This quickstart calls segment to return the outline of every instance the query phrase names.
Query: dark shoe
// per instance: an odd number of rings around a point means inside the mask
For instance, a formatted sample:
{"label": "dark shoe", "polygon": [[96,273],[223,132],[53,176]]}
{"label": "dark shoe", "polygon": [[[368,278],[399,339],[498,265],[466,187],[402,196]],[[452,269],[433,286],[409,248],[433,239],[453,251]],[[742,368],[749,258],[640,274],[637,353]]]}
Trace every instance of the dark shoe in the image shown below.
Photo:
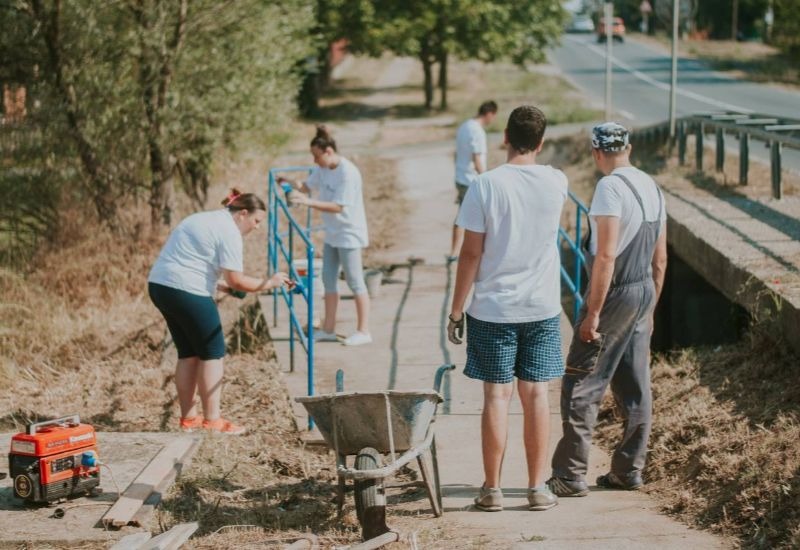
{"label": "dark shoe", "polygon": [[597,478],[596,483],[599,488],[609,489],[630,490],[637,490],[643,486],[643,482],[639,476],[636,476],[631,482],[624,482],[616,475],[610,472]]}
{"label": "dark shoe", "polygon": [[589,488],[585,481],[571,480],[564,478],[554,476],[547,481],[547,484],[552,493],[560,497],[583,497],[589,494]]}
{"label": "dark shoe", "polygon": [[527,498],[529,503],[529,510],[536,511],[543,511],[552,508],[558,504],[558,499],[554,493],[546,486],[542,489],[538,489],[528,488]]}
{"label": "dark shoe", "polygon": [[474,499],[474,503],[477,508],[483,511],[492,512],[502,511],[503,507],[502,503],[503,499],[503,495],[500,488],[489,488],[481,487],[479,495]]}

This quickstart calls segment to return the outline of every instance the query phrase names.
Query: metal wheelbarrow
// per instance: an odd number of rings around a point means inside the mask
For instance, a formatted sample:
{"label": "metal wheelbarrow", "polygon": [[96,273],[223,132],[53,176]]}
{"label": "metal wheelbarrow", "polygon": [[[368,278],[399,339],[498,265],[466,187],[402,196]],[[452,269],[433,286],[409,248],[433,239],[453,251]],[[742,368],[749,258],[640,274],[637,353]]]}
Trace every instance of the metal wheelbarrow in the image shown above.
{"label": "metal wheelbarrow", "polygon": [[[442,499],[434,434],[432,427],[438,404],[443,401],[439,391],[443,375],[456,365],[442,365],[436,372],[433,390],[399,391],[389,390],[370,392],[344,392],[343,371],[337,371],[336,393],[294,398],[306,408],[325,440],[336,455],[338,483],[337,502],[340,514],[344,503],[347,480],[353,480],[355,507],[365,541],[389,531],[385,518],[386,501],[384,479],[393,475],[403,466],[416,459],[423,477],[421,485],[426,488],[434,515],[439,518],[442,514]],[[347,457],[355,454],[354,467],[347,467]],[[382,455],[388,455],[389,462],[384,465]]]}

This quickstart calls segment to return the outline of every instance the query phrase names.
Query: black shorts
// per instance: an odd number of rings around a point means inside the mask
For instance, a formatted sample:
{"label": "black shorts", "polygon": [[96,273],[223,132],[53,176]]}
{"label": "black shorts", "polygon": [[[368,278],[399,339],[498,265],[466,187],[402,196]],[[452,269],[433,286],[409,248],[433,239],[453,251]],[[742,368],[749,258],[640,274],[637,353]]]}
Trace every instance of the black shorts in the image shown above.
{"label": "black shorts", "polygon": [[221,359],[225,354],[225,341],[218,309],[212,297],[196,295],[185,291],[150,282],[148,288],[150,297],[165,319],[180,359],[194,357],[204,360]]}

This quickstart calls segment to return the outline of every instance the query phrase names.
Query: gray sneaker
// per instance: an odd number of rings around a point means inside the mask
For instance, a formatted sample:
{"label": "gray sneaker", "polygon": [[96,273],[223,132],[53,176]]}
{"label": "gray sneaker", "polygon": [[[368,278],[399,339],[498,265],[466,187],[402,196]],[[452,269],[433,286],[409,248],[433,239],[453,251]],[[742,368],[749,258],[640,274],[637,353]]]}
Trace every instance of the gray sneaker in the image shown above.
{"label": "gray sneaker", "polygon": [[502,503],[503,495],[500,488],[489,488],[481,487],[479,495],[474,499],[474,503],[477,508],[483,511],[491,512],[502,511],[503,507]]}
{"label": "gray sneaker", "polygon": [[551,491],[549,487],[546,486],[542,489],[529,488],[528,491],[527,496],[529,504],[529,510],[536,511],[542,511],[550,509],[558,504],[558,497]]}
{"label": "gray sneaker", "polygon": [[582,497],[589,494],[589,488],[585,481],[571,480],[564,478],[554,476],[547,481],[547,485],[554,494],[560,497]]}

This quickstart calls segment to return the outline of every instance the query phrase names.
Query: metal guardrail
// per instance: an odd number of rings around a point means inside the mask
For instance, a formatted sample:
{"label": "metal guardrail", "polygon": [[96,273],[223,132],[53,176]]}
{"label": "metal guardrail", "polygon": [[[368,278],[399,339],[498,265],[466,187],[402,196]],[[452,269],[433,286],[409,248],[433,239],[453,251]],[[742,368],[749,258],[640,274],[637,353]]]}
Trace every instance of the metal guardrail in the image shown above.
{"label": "metal guardrail", "polygon": [[[693,134],[695,138],[695,162],[698,171],[703,171],[704,136],[712,132],[715,137],[715,168],[717,172],[723,172],[726,152],[725,145],[725,135],[735,134],[739,140],[739,185],[747,185],[750,160],[750,146],[753,139],[764,142],[770,149],[771,181],[772,197],[779,199],[783,197],[782,174],[782,151],[784,147],[800,150],[800,120],[783,117],[752,113],[720,112],[703,112],[680,118],[677,122],[677,139],[679,163],[685,166],[688,136]],[[668,122],[634,130],[633,137],[634,141],[665,144],[669,142],[669,131]]]}
{"label": "metal guardrail", "polygon": [[[294,166],[290,167],[270,169],[268,175],[268,207],[269,211],[268,236],[268,271],[271,276],[277,271],[281,256],[288,266],[288,274],[297,284],[291,292],[283,288],[273,292],[273,326],[277,326],[279,294],[287,306],[289,315],[290,372],[295,372],[295,340],[299,341],[307,355],[307,395],[314,396],[314,289],[313,285],[315,248],[311,238],[312,229],[310,208],[306,208],[306,222],[304,228],[299,224],[290,209],[276,180],[276,173],[297,172],[310,172],[311,168],[306,166]],[[308,263],[305,280],[298,273],[294,265],[295,234],[299,237],[305,246],[305,256]],[[295,311],[295,295],[301,295],[306,302],[307,314],[307,335],[303,330]],[[284,232],[280,232],[282,217],[288,229]],[[313,428],[313,422],[309,417],[309,429]]]}
{"label": "metal guardrail", "polygon": [[581,307],[583,303],[582,288],[582,274],[586,261],[581,249],[582,233],[582,222],[585,217],[588,223],[589,210],[578,197],[569,191],[569,197],[576,206],[575,229],[575,236],[573,240],[567,231],[563,227],[559,227],[558,242],[559,250],[563,250],[563,244],[566,243],[573,255],[574,263],[572,266],[572,277],[564,265],[563,258],[561,264],[561,275],[562,279],[569,289],[573,297],[573,322],[576,321]]}

